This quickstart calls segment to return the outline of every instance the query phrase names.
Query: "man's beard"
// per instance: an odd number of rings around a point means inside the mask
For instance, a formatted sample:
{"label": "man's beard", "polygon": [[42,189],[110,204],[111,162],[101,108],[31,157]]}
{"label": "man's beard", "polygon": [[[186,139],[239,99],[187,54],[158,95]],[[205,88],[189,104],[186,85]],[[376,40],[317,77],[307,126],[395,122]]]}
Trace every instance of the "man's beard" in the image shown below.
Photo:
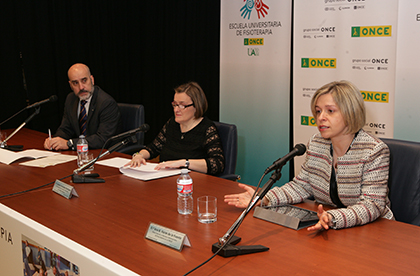
{"label": "man's beard", "polygon": [[[80,100],[87,100],[92,96],[93,92],[94,91],[81,90],[78,92],[78,96]],[[86,95],[82,95],[84,96],[80,95],[83,93],[89,93]]]}

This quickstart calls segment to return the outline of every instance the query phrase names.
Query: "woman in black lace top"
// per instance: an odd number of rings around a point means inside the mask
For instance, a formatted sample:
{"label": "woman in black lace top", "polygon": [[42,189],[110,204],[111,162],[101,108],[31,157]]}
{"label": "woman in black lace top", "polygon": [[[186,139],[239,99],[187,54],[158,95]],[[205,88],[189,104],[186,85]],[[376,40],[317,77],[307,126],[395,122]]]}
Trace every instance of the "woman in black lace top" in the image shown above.
{"label": "woman in black lace top", "polygon": [[200,86],[195,82],[190,82],[175,89],[174,101],[172,103],[174,111],[174,117],[169,119],[153,142],[139,152],[134,154],[129,166],[136,167],[146,163],[146,160],[160,156],[160,162],[155,169],[186,167],[193,170],[214,175],[224,172],[225,161],[221,141],[214,122],[202,115],[206,112],[208,106],[205,94]]}

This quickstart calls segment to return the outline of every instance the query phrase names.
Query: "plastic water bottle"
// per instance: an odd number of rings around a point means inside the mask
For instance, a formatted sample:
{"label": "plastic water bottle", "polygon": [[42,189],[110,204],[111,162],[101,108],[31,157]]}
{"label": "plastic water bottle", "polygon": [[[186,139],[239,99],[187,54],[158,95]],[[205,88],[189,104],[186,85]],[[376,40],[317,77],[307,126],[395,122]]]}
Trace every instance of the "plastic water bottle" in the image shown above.
{"label": "plastic water bottle", "polygon": [[181,214],[185,215],[187,214],[191,214],[193,210],[193,196],[192,198],[193,190],[193,181],[191,177],[190,177],[188,173],[188,169],[182,169],[181,171],[181,175],[178,177],[177,182],[177,186],[178,200],[177,198],[178,213]]}
{"label": "plastic water bottle", "polygon": [[78,167],[81,167],[86,162],[88,154],[88,143],[84,135],[80,135],[79,138],[77,145],[77,159]]}

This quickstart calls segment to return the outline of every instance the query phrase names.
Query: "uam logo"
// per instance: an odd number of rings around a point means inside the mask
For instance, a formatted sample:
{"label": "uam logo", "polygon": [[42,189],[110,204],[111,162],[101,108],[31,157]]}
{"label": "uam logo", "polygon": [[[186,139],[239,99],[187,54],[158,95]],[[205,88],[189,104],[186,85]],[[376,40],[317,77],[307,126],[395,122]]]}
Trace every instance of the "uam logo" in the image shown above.
{"label": "uam logo", "polygon": [[268,13],[268,11],[266,11],[270,8],[262,1],[264,0],[244,0],[245,4],[240,10],[241,14],[242,17],[249,20],[252,11],[254,8],[257,12],[258,18],[259,19],[262,17],[260,16],[265,17]]}

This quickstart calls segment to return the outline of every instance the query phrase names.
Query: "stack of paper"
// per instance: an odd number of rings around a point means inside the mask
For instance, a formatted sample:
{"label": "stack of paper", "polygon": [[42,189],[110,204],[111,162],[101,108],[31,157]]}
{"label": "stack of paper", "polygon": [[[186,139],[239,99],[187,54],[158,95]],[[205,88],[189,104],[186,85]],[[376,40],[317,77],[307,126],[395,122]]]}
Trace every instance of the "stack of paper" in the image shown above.
{"label": "stack of paper", "polygon": [[126,176],[146,181],[149,180],[161,178],[176,175],[181,173],[181,169],[167,169],[155,170],[157,163],[148,163],[139,167],[134,168],[125,166],[131,159],[117,157],[101,161],[96,162],[96,164],[104,165],[119,168],[120,172]]}
{"label": "stack of paper", "polygon": [[[53,166],[58,164],[65,163],[71,161],[75,161],[77,158],[78,157],[74,155],[70,155],[59,154],[51,156],[35,160],[33,160],[21,163],[19,164],[22,165],[34,167],[39,167],[44,168],[49,166]],[[74,162],[74,166],[77,167],[77,163],[75,162]]]}
{"label": "stack of paper", "polygon": [[60,153],[44,150],[40,150],[32,149],[19,152],[15,152],[0,148],[0,162],[8,165],[20,159],[28,158],[32,159],[36,159],[48,156],[52,156]]}

